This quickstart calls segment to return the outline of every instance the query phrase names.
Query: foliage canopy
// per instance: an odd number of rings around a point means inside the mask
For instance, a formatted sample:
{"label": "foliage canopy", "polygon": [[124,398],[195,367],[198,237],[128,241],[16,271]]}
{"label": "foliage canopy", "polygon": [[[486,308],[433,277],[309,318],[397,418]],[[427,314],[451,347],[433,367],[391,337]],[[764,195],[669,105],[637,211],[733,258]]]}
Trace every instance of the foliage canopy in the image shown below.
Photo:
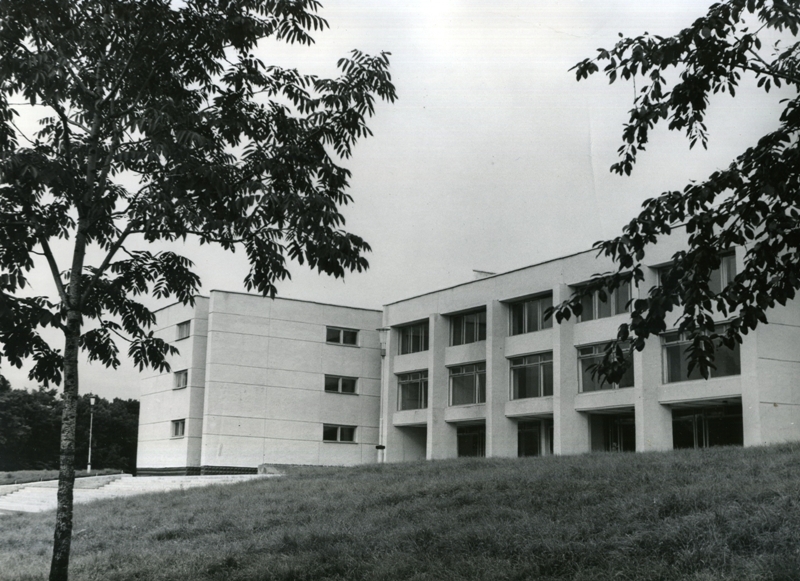
{"label": "foliage canopy", "polygon": [[[618,270],[598,277],[554,310],[559,321],[581,312],[581,296],[598,290],[611,291],[626,281],[642,283],[646,249],[682,223],[688,232],[688,248],[674,255],[660,282],[632,304],[630,321],[622,325],[598,372],[612,382],[620,378],[626,366],[625,350],[643,350],[646,338],[661,333],[674,323],[666,316],[678,310],[678,328],[692,338],[688,353],[690,369],[697,366],[705,378],[713,365],[715,349],[740,343],[744,334],[767,322],[767,311],[792,299],[800,286],[800,102],[796,94],[800,83],[800,44],[796,40],[800,26],[800,10],[795,2],[780,0],[732,0],[712,5],[706,14],[670,38],[647,34],[621,38],[612,49],[598,49],[597,57],[584,59],[573,68],[579,81],[603,70],[610,83],[640,79],[628,122],[624,126],[618,160],[610,171],[629,176],[655,125],[667,123],[669,130],[683,131],[691,144],[707,147],[708,135],[705,121],[712,95],[728,92],[732,97],[741,83],[752,83],[766,91],[782,87],[792,95],[786,99],[776,127],[735,158],[727,168],[716,171],[703,181],[689,184],[681,191],[668,191],[644,202],[642,212],[625,226],[621,236],[595,244],[600,254],[613,258]],[[714,270],[720,267],[721,257],[736,247],[744,247],[744,268],[718,293],[708,285]],[[728,318],[724,332],[714,327],[714,318]],[[764,38],[779,38],[768,46]]]}

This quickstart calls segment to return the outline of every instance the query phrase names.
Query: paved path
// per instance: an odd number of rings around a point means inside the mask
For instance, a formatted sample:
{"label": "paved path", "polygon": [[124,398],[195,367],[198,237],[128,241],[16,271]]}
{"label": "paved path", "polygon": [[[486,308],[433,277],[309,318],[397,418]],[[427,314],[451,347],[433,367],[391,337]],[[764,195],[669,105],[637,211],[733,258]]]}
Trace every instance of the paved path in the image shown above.
{"label": "paved path", "polygon": [[[156,492],[163,492],[194,487],[226,484],[276,476],[275,474],[265,475],[183,476],[132,477],[128,475],[115,475],[80,478],[75,480],[74,499],[75,504],[85,503],[108,498],[116,498]],[[0,513],[8,511],[21,512],[42,512],[56,509],[57,480],[24,484],[0,486]]]}

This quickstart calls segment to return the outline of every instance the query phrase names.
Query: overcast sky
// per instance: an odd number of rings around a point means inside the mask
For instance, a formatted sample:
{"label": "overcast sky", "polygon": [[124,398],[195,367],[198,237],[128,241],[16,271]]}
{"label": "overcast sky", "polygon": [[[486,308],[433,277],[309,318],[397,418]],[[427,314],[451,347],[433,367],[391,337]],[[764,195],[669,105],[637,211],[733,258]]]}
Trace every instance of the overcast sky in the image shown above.
{"label": "overcast sky", "polygon": [[[375,136],[360,143],[346,165],[353,173],[350,192],[355,202],[344,210],[348,229],[364,237],[373,248],[368,272],[348,276],[345,282],[318,275],[296,265],[292,281],[279,286],[279,296],[370,308],[473,279],[472,269],[501,272],[589,248],[595,241],[615,235],[646,199],[668,189],[681,189],[690,179],[703,179],[777,124],[778,98],[742,88],[735,99],[723,94],[714,98],[708,124],[711,135],[709,150],[689,150],[687,141],[680,135],[657,130],[630,178],[610,174],[634,87],[622,83],[609,86],[602,76],[578,83],[569,68],[601,47],[612,47],[618,34],[672,34],[705,12],[708,2],[620,0],[616,1],[414,0],[340,0],[326,3],[321,13],[331,28],[317,35],[314,47],[284,47],[272,42],[263,45],[260,55],[265,62],[293,66],[318,75],[336,75],[335,61],[355,47],[366,52],[391,51],[391,73],[400,98],[394,105],[380,104],[370,125]],[[242,252],[232,256],[218,250],[190,245],[183,251],[197,263],[204,294],[213,289],[240,291],[248,268]],[[110,396],[138,397],[138,376],[129,364],[115,374],[87,364],[81,368],[81,391]],[[4,367],[2,371],[16,388],[31,384],[25,373]],[[52,284],[45,273],[32,279],[42,294],[52,292]]]}

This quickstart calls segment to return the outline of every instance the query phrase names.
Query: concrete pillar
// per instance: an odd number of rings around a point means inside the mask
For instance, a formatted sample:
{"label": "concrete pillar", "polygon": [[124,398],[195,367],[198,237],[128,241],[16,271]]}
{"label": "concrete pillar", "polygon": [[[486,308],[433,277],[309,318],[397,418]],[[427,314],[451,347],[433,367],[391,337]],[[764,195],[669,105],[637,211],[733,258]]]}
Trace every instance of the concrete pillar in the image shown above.
{"label": "concrete pillar", "polygon": [[[647,342],[643,351],[634,353],[635,428],[636,432],[636,451],[659,451],[673,449],[672,430],[672,410],[658,402],[658,390],[663,381],[661,338],[653,335]],[[645,268],[645,278],[638,288],[632,288],[634,298],[646,296],[650,288],[658,284],[657,270]]]}
{"label": "concrete pillar", "polygon": [[508,307],[495,299],[487,304],[486,375],[487,384],[486,405],[486,457],[517,457],[517,423],[505,417],[505,406],[509,399],[509,365],[504,353],[505,339],[508,333],[509,320]]}
{"label": "concrete pillar", "polygon": [[[554,320],[553,330],[554,334],[553,355],[554,377],[553,413],[554,429],[554,455],[590,452],[589,424],[587,415],[574,411],[574,400],[578,393],[578,375],[577,352],[574,345],[574,326],[577,318],[574,316],[558,325]],[[553,288],[553,300],[555,305],[567,299],[571,294],[570,288],[564,284],[559,284]]]}
{"label": "concrete pillar", "polygon": [[[742,394],[743,443],[744,447],[763,445],[767,440],[762,432],[761,409],[760,403],[762,398],[761,389],[758,379],[758,347],[759,339],[763,332],[763,326],[759,326],[757,330],[746,336],[740,347],[741,390]],[[737,272],[742,272],[744,268],[744,256],[747,248],[737,247],[735,251]]]}
{"label": "concrete pillar", "polygon": [[457,438],[456,427],[445,422],[444,414],[449,402],[449,378],[448,371],[445,365],[445,351],[449,341],[449,322],[447,318],[437,314],[432,314],[429,319],[429,341],[428,364],[429,386],[429,401],[427,431],[427,459],[444,459],[457,457]]}

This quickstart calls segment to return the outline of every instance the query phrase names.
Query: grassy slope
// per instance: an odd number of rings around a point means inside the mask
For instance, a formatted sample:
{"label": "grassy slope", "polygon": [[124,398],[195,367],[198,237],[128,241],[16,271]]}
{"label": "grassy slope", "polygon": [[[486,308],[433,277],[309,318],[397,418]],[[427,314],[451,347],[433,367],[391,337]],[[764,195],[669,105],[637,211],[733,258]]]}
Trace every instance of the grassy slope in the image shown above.
{"label": "grassy slope", "polygon": [[[203,580],[400,579],[568,579],[573,580],[648,579],[800,579],[800,445],[748,449],[720,449],[652,454],[598,454],[574,457],[501,460],[482,459],[341,468],[295,469],[283,478],[215,488],[198,489],[77,506],[71,575],[76,580],[181,579]],[[53,514],[0,516],[0,577],[11,580],[44,578],[49,559]]]}

